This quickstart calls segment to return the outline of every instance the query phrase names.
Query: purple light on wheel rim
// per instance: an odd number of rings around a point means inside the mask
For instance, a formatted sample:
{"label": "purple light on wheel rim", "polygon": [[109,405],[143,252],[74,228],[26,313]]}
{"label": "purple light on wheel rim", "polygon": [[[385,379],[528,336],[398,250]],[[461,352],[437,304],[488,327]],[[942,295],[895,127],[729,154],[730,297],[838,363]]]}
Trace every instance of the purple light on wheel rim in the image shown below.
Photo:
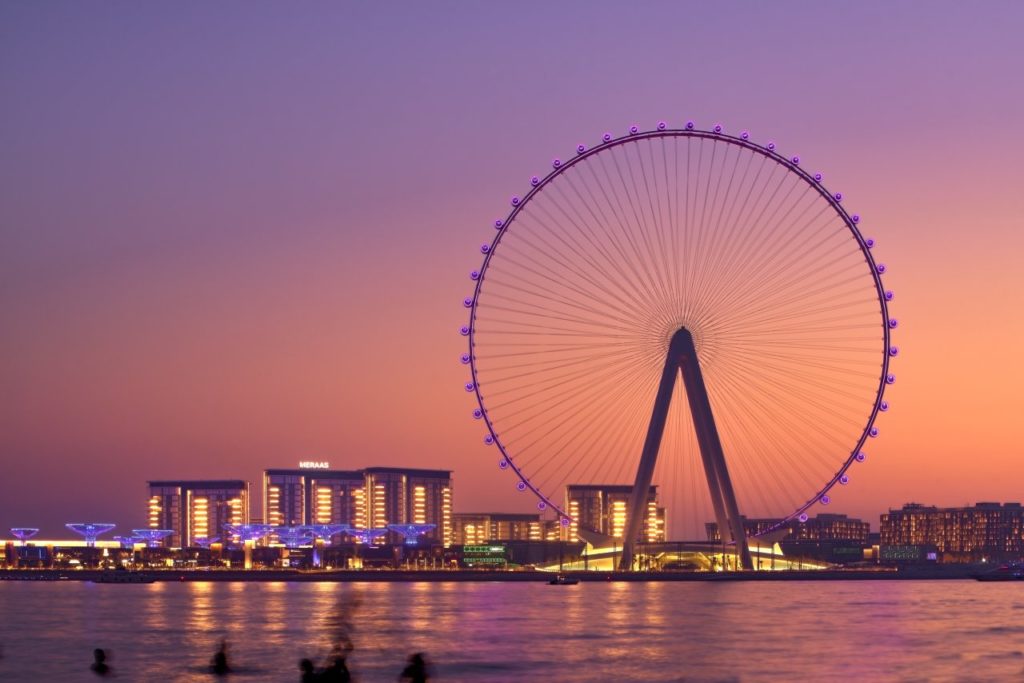
{"label": "purple light on wheel rim", "polygon": [[799,516],[799,520],[802,524],[807,522],[809,518],[807,514],[802,512]]}
{"label": "purple light on wheel rim", "polygon": [[536,186],[540,184],[540,180],[538,176],[533,176],[530,181],[532,186]]}
{"label": "purple light on wheel rim", "polygon": [[854,214],[851,216],[851,220],[855,223],[859,223],[860,221],[860,217],[858,214]]}
{"label": "purple light on wheel rim", "polygon": [[896,329],[898,326],[898,320],[894,318],[891,318],[888,323],[888,327],[891,329]]}
{"label": "purple light on wheel rim", "polygon": [[893,301],[894,297],[894,292],[891,290],[887,290],[884,295],[885,301],[889,302]]}
{"label": "purple light on wheel rim", "polygon": [[480,272],[476,270],[470,272],[470,279],[474,281],[479,280],[480,274]]}
{"label": "purple light on wheel rim", "polygon": [[513,207],[517,207],[520,203],[521,201],[520,197],[517,196],[513,196],[510,201],[510,202]]}
{"label": "purple light on wheel rim", "polygon": [[629,133],[632,135],[636,135],[639,131],[638,127],[634,125],[629,128]]}
{"label": "purple light on wheel rim", "polygon": [[561,526],[566,527],[570,526],[570,519],[566,517],[562,517],[561,516],[560,521]]}
{"label": "purple light on wheel rim", "polygon": [[542,500],[537,502],[537,506],[538,510],[544,511],[547,507],[547,504]]}
{"label": "purple light on wheel rim", "polygon": [[795,165],[799,165],[800,161],[800,157],[798,156],[794,156],[791,158],[791,162]]}
{"label": "purple light on wheel rim", "polygon": [[822,495],[820,498],[820,503],[823,505],[828,505],[831,501],[830,497],[827,495]]}
{"label": "purple light on wheel rim", "polygon": [[500,219],[499,219],[494,222],[494,226],[495,228],[500,230],[504,225],[504,221]]}
{"label": "purple light on wheel rim", "polygon": [[776,144],[773,142],[769,142],[766,146],[767,150],[773,152],[776,148]]}
{"label": "purple light on wheel rim", "polygon": [[460,334],[464,336],[468,336],[470,333],[470,328],[467,326],[462,326],[460,329]]}
{"label": "purple light on wheel rim", "polygon": [[876,269],[879,274],[884,274],[886,271],[886,267],[884,263],[880,263],[876,265]]}
{"label": "purple light on wheel rim", "polygon": [[745,141],[749,139],[749,132],[745,130],[740,134],[741,139]]}
{"label": "purple light on wheel rim", "polygon": [[863,462],[865,461],[867,456],[865,455],[867,454],[862,451],[856,454],[855,459],[858,462]]}
{"label": "purple light on wheel rim", "polygon": [[495,441],[494,437],[489,434],[484,437],[484,443],[487,445],[493,445]]}
{"label": "purple light on wheel rim", "polygon": [[516,486],[517,490],[521,492],[525,491],[527,487],[525,483],[521,481],[517,482]]}
{"label": "purple light on wheel rim", "polygon": [[719,134],[722,133],[723,128],[720,124],[716,124],[713,128],[714,132]]}
{"label": "purple light on wheel rim", "polygon": [[490,252],[491,248],[490,244],[485,243],[481,245],[480,249],[481,253],[486,254]]}
{"label": "purple light on wheel rim", "polygon": [[695,122],[691,120],[687,121],[685,126],[687,130],[693,130],[695,126]]}
{"label": "purple light on wheel rim", "polygon": [[579,144],[576,149],[578,155],[579,154],[583,154],[586,150],[586,149],[585,145],[581,144]]}
{"label": "purple light on wheel rim", "polygon": [[839,477],[839,483],[842,485],[846,485],[849,483],[849,479],[848,475],[844,474]]}
{"label": "purple light on wheel rim", "polygon": [[461,363],[464,364],[468,364],[471,362],[471,358],[470,354],[467,353],[462,355],[460,358]]}
{"label": "purple light on wheel rim", "polygon": [[473,418],[476,419],[482,419],[483,417],[483,411],[479,409],[475,409],[473,412]]}
{"label": "purple light on wheel rim", "polygon": [[602,140],[605,142],[609,142],[611,141],[613,137],[611,133],[607,132],[602,136]]}
{"label": "purple light on wheel rim", "polygon": [[894,384],[896,379],[894,374],[887,374],[885,380],[887,384]]}
{"label": "purple light on wheel rim", "polygon": [[866,246],[870,249],[874,247],[876,241],[872,238],[867,238],[865,241]]}
{"label": "purple light on wheel rim", "polygon": [[471,297],[466,297],[463,302],[464,307],[469,308],[471,308],[473,304],[473,298]]}
{"label": "purple light on wheel rim", "polygon": [[869,431],[869,436],[873,438],[874,438],[878,437],[879,433],[879,431],[877,427],[871,427]]}
{"label": "purple light on wheel rim", "polygon": [[890,357],[895,357],[899,355],[899,348],[896,346],[891,346],[889,349],[889,353]]}
{"label": "purple light on wheel rim", "polygon": [[667,125],[665,121],[659,121],[657,125],[657,130],[662,131],[666,129]]}
{"label": "purple light on wheel rim", "polygon": [[888,411],[889,407],[889,402],[882,400],[879,405],[879,410],[883,412]]}
{"label": "purple light on wheel rim", "polygon": [[507,469],[509,466],[508,460],[503,459],[499,461],[498,465],[500,469]]}
{"label": "purple light on wheel rim", "polygon": [[465,384],[465,389],[467,392],[471,392],[475,390],[475,386],[474,383],[470,382]]}

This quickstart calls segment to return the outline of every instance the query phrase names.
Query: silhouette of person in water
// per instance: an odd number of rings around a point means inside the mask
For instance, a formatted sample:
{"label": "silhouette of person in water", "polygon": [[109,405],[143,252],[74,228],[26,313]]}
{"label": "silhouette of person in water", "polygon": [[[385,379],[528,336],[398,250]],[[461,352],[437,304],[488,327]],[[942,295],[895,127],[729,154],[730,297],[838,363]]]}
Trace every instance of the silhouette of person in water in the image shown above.
{"label": "silhouette of person in water", "polygon": [[351,680],[351,675],[346,662],[345,656],[339,653],[334,655],[333,660],[324,670],[320,676],[320,680],[332,683],[349,683]]}
{"label": "silhouette of person in water", "polygon": [[104,649],[97,648],[93,650],[94,661],[89,668],[98,676],[108,676],[112,674],[112,668],[106,663],[107,655]]}
{"label": "silhouette of person in water", "polygon": [[301,673],[302,671],[301,679],[301,683],[313,683],[316,681],[320,680],[315,671],[313,663],[310,659],[305,658],[300,661],[299,666]]}
{"label": "silhouette of person in water", "polygon": [[222,639],[219,647],[212,660],[210,667],[211,672],[218,676],[226,676],[231,670],[228,664],[227,653],[227,643],[226,639]]}
{"label": "silhouette of person in water", "polygon": [[429,679],[427,665],[422,653],[415,653],[409,657],[408,664],[403,670],[399,679],[401,681],[409,680],[413,683],[424,683]]}

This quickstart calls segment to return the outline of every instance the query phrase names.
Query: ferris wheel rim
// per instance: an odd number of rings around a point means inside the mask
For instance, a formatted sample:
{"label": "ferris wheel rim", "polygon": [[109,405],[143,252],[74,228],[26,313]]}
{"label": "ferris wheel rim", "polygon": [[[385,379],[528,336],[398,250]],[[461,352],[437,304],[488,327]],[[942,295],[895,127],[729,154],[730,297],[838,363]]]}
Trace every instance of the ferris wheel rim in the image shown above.
{"label": "ferris wheel rim", "polygon": [[555,180],[571,168],[602,151],[642,140],[673,138],[708,139],[738,146],[762,156],[797,176],[820,195],[836,212],[855,241],[869,268],[882,320],[882,357],[881,370],[873,404],[856,444],[834,475],[811,497],[762,533],[769,533],[797,519],[806,521],[805,512],[817,504],[829,504],[828,492],[841,482],[854,462],[864,459],[863,446],[870,437],[879,413],[885,410],[885,387],[895,381],[889,370],[892,353],[891,334],[894,321],[889,317],[888,302],[891,296],[885,289],[881,277],[883,270],[875,260],[871,250],[873,244],[859,231],[857,214],[850,214],[842,204],[842,194],[829,192],[823,184],[821,174],[811,174],[799,165],[799,157],[787,157],[781,154],[773,141],[761,145],[751,140],[746,130],[738,136],[725,132],[719,124],[711,130],[698,129],[691,121],[682,128],[669,128],[662,122],[655,129],[641,131],[634,125],[625,136],[613,137],[606,133],[601,142],[591,148],[578,144],[574,156],[564,161],[557,158],[552,162],[552,169],[542,178],[533,176],[529,190],[522,196],[513,196],[511,209],[505,217],[494,222],[496,233],[491,241],[482,245],[483,263],[472,275],[475,282],[472,297],[464,302],[470,311],[469,323],[461,329],[468,340],[468,363],[472,382],[466,388],[472,391],[479,407],[479,415],[473,415],[486,423],[488,433],[484,438],[486,444],[496,446],[501,455],[499,468],[512,470],[519,479],[517,489],[521,492],[530,491],[538,500],[537,506],[540,511],[550,510],[557,513],[561,526],[569,526],[570,515],[560,504],[532,483],[503,443],[488,411],[480,386],[475,349],[477,315],[481,291],[490,263],[508,228],[529,202]]}

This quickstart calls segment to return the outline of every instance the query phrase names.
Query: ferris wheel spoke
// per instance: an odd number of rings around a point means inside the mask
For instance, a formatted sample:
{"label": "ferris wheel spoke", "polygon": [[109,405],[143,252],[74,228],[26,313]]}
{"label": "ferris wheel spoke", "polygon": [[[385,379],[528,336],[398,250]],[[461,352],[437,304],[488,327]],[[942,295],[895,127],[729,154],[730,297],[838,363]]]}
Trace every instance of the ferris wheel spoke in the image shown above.
{"label": "ferris wheel spoke", "polygon": [[[580,264],[569,259],[560,256],[560,250],[541,236],[528,223],[522,227],[539,243],[546,246],[544,250],[534,249],[533,255],[516,251],[524,257],[534,262],[549,262],[560,270],[552,269],[546,272],[532,267],[524,267],[523,264],[510,261],[513,266],[536,275],[541,275],[543,279],[550,281],[558,289],[564,288],[573,291],[585,292],[564,278],[565,273],[569,273],[584,284],[589,284],[609,299],[628,306],[629,302],[622,298],[618,292],[609,288],[607,282],[602,282],[581,270]],[[560,273],[562,277],[556,277],[556,273]]]}
{"label": "ferris wheel spoke", "polygon": [[[649,274],[644,276],[643,259],[631,232],[628,228],[628,220],[617,193],[610,186],[610,178],[606,168],[602,168],[607,184],[601,181],[593,168],[586,167],[594,186],[600,190],[602,199],[598,199],[590,184],[581,182],[590,199],[589,203],[582,199],[582,193],[578,190],[576,181],[571,177],[566,181],[586,205],[595,207],[602,218],[599,222],[603,235],[617,252],[622,262],[630,270],[637,285],[634,289],[635,294],[642,300],[653,300],[657,297]],[[605,211],[606,206],[611,213],[611,219]],[[619,225],[618,229],[613,228],[613,223]],[[621,235],[627,245],[622,244]]]}
{"label": "ferris wheel spoke", "polygon": [[[567,231],[557,230],[553,226],[562,223],[570,224],[580,236],[592,238],[593,231],[578,224],[572,215],[559,205],[559,209],[563,216],[561,221],[542,208],[537,210],[537,215],[532,218],[545,233],[550,234],[568,250],[569,261],[583,263],[590,265],[593,272],[602,279],[605,291],[615,292],[621,287],[614,284],[622,278],[621,268],[614,268],[618,271],[618,279],[607,272],[604,265],[597,263],[599,259],[614,265],[615,261],[598,241],[591,241],[592,250],[597,252],[594,256],[586,255],[586,246],[579,243],[578,238]],[[616,300],[629,305],[628,299],[616,294]],[[557,249],[559,245],[553,245],[549,249]],[[559,192],[556,188],[552,192]]]}
{"label": "ferris wheel spoke", "polygon": [[[592,407],[587,401],[581,400],[574,404],[573,408],[560,411],[557,415],[553,415],[551,410],[543,419],[531,421],[526,429],[517,432],[514,436],[514,441],[508,440],[505,446],[517,445],[520,453],[526,453],[542,442],[550,445],[552,440],[547,438],[561,427],[565,427],[567,419],[579,413],[574,411],[582,411]],[[628,373],[627,369],[599,380],[594,386],[599,387],[612,385],[617,379],[621,379],[623,374]],[[592,387],[582,392],[586,398],[600,398],[601,392]]]}
{"label": "ferris wheel spoke", "polygon": [[[635,424],[640,411],[649,407],[650,399],[638,390],[621,397],[618,402],[606,401],[599,404],[596,412],[598,429],[593,430],[591,438],[586,438],[591,432],[580,433],[569,435],[573,445],[579,445],[565,458],[548,458],[537,466],[538,475],[547,471],[545,483],[556,477],[560,480],[581,472],[581,482],[617,483],[619,479],[601,470],[601,466],[607,464],[612,453],[626,453],[626,457],[618,460],[633,460],[628,452],[638,437],[638,433],[621,430],[617,435],[612,431],[624,424]],[[558,470],[552,470],[547,468],[558,465]],[[639,453],[638,444],[632,450]]]}
{"label": "ferris wheel spoke", "polygon": [[[593,224],[601,229],[601,236],[609,242],[616,253],[611,253],[605,245],[596,239],[595,245],[604,258],[619,274],[621,281],[628,283],[634,297],[652,297],[649,279],[643,277],[640,269],[626,253],[617,237],[617,231],[611,227],[612,222],[604,211],[603,205],[609,201],[605,194],[603,203],[597,199],[589,185],[585,185],[591,201],[584,199],[575,181],[570,178],[567,184],[576,196],[578,203],[585,208],[593,220]],[[567,203],[572,203],[557,185],[551,190],[566,198]]]}
{"label": "ferris wheel spoke", "polygon": [[[656,307],[663,307],[666,296],[666,292],[662,277],[655,264],[650,261],[651,249],[647,234],[646,223],[640,216],[631,194],[620,164],[618,158],[612,158],[622,192],[630,208],[630,212],[625,212],[621,199],[616,192],[617,203],[622,215],[624,228],[636,227],[636,234],[630,229],[624,230],[624,234],[631,245],[642,269],[652,273],[653,280],[651,288],[652,296],[652,302],[656,302]],[[601,165],[610,184],[612,179],[606,165]],[[628,155],[623,154],[624,163],[628,162]],[[628,217],[630,213],[633,217],[632,223]],[[635,180],[632,185],[635,191]]]}
{"label": "ferris wheel spoke", "polygon": [[[749,215],[742,218],[741,224],[752,226],[745,236],[747,238],[735,245],[731,256],[722,271],[723,281],[740,282],[737,273],[741,273],[752,254],[764,243],[758,231],[763,231],[775,213],[785,206],[790,194],[798,187],[794,184],[788,183],[786,173],[775,167],[767,178],[756,200],[751,206]],[[789,190],[779,198],[779,192],[789,184]],[[790,204],[789,211],[793,210],[794,206]],[[756,207],[762,202],[759,211]],[[768,217],[764,214],[770,210]],[[770,192],[765,196],[770,187]]]}

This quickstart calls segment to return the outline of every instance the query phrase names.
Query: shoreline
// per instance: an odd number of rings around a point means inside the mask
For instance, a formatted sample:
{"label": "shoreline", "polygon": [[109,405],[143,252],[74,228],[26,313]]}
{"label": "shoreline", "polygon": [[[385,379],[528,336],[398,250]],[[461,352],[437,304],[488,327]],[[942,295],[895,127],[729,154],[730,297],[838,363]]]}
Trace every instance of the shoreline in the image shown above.
{"label": "shoreline", "polygon": [[[121,583],[100,580],[111,575],[136,577],[137,581],[124,581],[125,584],[159,582],[341,582],[345,583],[390,582],[549,582],[557,573],[546,571],[416,570],[316,570],[309,571],[286,569],[250,570],[139,570],[130,571],[104,570],[10,569],[0,570],[0,581],[99,581],[105,583]],[[985,569],[972,565],[946,565],[926,568],[826,570],[794,570],[743,572],[635,572],[565,571],[560,573],[582,582],[785,581],[941,580],[969,579]]]}

